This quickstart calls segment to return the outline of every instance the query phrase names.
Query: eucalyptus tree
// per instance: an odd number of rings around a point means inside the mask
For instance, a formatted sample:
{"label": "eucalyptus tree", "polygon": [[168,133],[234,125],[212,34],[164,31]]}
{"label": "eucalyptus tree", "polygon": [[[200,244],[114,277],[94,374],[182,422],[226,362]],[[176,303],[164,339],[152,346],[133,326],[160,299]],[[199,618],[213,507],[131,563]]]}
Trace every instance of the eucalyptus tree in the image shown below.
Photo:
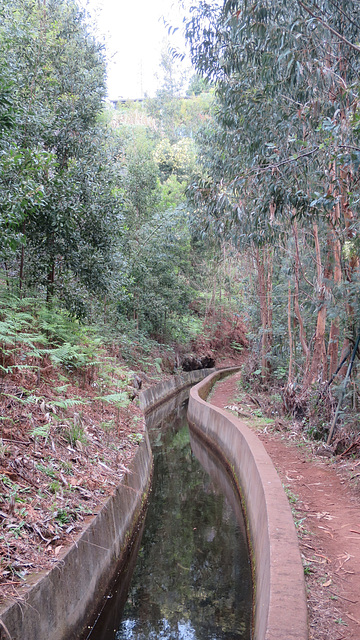
{"label": "eucalyptus tree", "polygon": [[[360,16],[359,4],[350,0],[340,5],[330,0],[311,5],[295,0],[291,2],[258,0],[251,1],[226,1],[222,7],[200,1],[187,25],[187,34],[198,71],[217,83],[218,112],[215,133],[209,136],[202,180],[194,185],[194,195],[223,232],[230,227],[237,242],[252,245],[258,268],[260,297],[263,321],[263,353],[271,347],[271,298],[274,243],[280,244],[287,250],[289,233],[293,237],[293,285],[294,310],[300,329],[300,339],[305,358],[305,385],[327,375],[327,354],[333,371],[336,365],[340,313],[335,312],[330,329],[326,327],[327,299],[333,299],[341,280],[341,246],[354,246],[356,217],[352,203],[355,193],[358,150],[352,120],[356,119],[358,92],[359,49],[357,45]],[[312,304],[317,305],[314,347],[311,355],[298,300],[299,278],[302,272],[299,235],[311,238],[314,263],[310,280],[315,279]],[[345,267],[347,276],[353,280],[357,262],[354,252]],[[329,338],[328,355],[325,349],[325,338]],[[320,227],[326,238],[319,237]],[[352,315],[349,307],[344,315]]]}
{"label": "eucalyptus tree", "polygon": [[168,50],[164,48],[161,55],[160,70],[162,78],[161,86],[157,91],[155,97],[147,101],[147,108],[149,113],[155,120],[161,137],[168,137],[173,144],[178,138],[178,133],[181,120],[181,102],[179,100],[184,82],[184,79],[181,74],[179,76],[178,70]]}

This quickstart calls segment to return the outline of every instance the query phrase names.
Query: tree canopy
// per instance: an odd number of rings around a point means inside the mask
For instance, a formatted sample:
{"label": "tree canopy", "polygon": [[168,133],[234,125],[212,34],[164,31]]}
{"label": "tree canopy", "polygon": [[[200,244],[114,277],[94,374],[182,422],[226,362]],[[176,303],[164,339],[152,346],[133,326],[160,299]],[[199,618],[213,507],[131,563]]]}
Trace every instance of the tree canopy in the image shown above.
{"label": "tree canopy", "polygon": [[[265,378],[273,370],[287,372],[289,389],[296,385],[304,391],[312,384],[331,380],[359,329],[358,228],[359,172],[359,49],[360,5],[352,0],[340,4],[331,0],[315,3],[258,0],[254,2],[228,0],[219,6],[201,1],[192,7],[186,30],[193,61],[200,76],[215,84],[217,101],[215,122],[201,138],[201,167],[190,188],[190,195],[204,228],[213,228],[220,237],[231,239],[235,246],[248,253],[255,269],[259,304],[254,311],[254,322],[261,321],[262,372]],[[288,334],[288,343],[284,345],[284,334]]]}

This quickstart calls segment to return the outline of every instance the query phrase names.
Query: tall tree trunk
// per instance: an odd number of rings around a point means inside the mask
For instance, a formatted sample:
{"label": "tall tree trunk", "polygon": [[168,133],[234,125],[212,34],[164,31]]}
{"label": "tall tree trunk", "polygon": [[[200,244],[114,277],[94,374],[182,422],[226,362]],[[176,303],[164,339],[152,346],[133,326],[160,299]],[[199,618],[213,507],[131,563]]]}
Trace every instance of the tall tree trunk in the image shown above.
{"label": "tall tree trunk", "polygon": [[318,309],[317,316],[316,331],[314,341],[314,347],[311,362],[309,368],[306,372],[304,378],[304,389],[319,379],[324,380],[327,374],[327,364],[325,342],[326,319],[327,315],[326,298],[326,286],[324,280],[326,274],[323,271],[318,231],[318,225],[314,223],[313,228],[315,247],[317,270]]}
{"label": "tall tree trunk", "polygon": [[9,276],[7,263],[8,262],[4,261],[5,275],[6,285],[8,292],[10,289],[10,287]]}
{"label": "tall tree trunk", "polygon": [[291,288],[290,281],[289,279],[288,290],[288,324],[289,346],[289,356],[288,379],[288,386],[292,385],[293,381],[293,340],[291,324]]}
{"label": "tall tree trunk", "polygon": [[293,229],[295,242],[295,279],[294,302],[294,310],[299,326],[299,335],[300,341],[305,357],[305,371],[307,371],[309,366],[309,362],[310,352],[306,337],[306,333],[301,313],[299,301],[299,288],[301,263],[299,251],[298,232],[297,223],[294,219]]}
{"label": "tall tree trunk", "polygon": [[272,345],[272,337],[273,333],[272,326],[272,283],[273,261],[273,252],[271,247],[266,247],[263,249],[256,248],[255,253],[255,257],[258,279],[258,286],[262,329],[261,350],[261,366],[263,379],[267,379],[271,371],[271,363],[269,357]]}
{"label": "tall tree trunk", "polygon": [[[20,296],[21,298],[23,282],[24,275],[24,271],[25,251],[25,247],[23,243],[21,250],[20,262],[19,271],[19,284]],[[24,238],[25,236],[25,222],[24,220],[22,227],[22,234]]]}
{"label": "tall tree trunk", "polygon": [[332,319],[331,323],[329,335],[328,353],[329,361],[329,367],[328,376],[330,380],[337,368],[338,363],[338,359],[339,341],[340,332],[339,317]]}
{"label": "tall tree trunk", "polygon": [[47,295],[46,300],[48,304],[52,298],[54,294],[55,273],[55,263],[53,262],[49,270],[47,277]]}
{"label": "tall tree trunk", "polygon": [[[345,262],[344,269],[345,277],[348,283],[352,283],[354,278],[354,274],[359,270],[359,261],[358,252],[352,249],[352,242],[356,235],[356,219],[354,213],[350,207],[349,198],[349,193],[351,190],[351,184],[353,177],[349,166],[342,166],[339,173],[340,177],[339,181],[340,191],[340,195],[341,211],[344,218],[346,235],[347,240],[350,244],[350,254],[348,258]],[[344,341],[342,349],[342,356],[345,354],[350,345],[351,340],[355,329],[355,311],[351,302],[347,300],[346,307],[346,313],[347,317]],[[340,372],[340,377],[346,376],[347,366],[345,363]]]}
{"label": "tall tree trunk", "polygon": [[[344,220],[346,236],[351,246],[353,238],[356,236],[356,218],[349,201],[349,195],[352,191],[353,173],[353,166],[347,162],[339,167],[339,175],[340,208]],[[355,318],[355,312],[352,303],[346,300],[346,324],[341,356],[341,362],[350,345],[349,337],[357,330]],[[347,144],[347,136],[351,126],[349,122],[349,115],[353,107],[357,108],[357,98],[355,98],[355,104],[350,105],[350,94],[347,92],[341,111],[341,143]],[[358,271],[359,265],[358,251],[351,250],[349,258],[345,261],[344,270],[344,276],[349,283],[352,283],[354,272]],[[340,86],[340,91],[344,97],[344,90],[347,84],[347,75],[348,63],[347,56],[342,53],[343,45],[339,42],[339,51],[337,56],[339,71],[343,82]],[[345,377],[347,370],[346,363],[341,369],[339,373],[340,377]]]}
{"label": "tall tree trunk", "polygon": [[[333,280],[334,286],[340,285],[342,279],[341,262],[341,244],[337,232],[340,220],[340,202],[338,201],[335,205],[332,212],[332,228],[330,232],[329,244],[332,250],[333,264]],[[340,321],[338,316],[332,320],[330,328],[328,350],[329,362],[329,380],[333,375],[337,369],[338,361],[339,338],[340,330]],[[332,169],[333,179],[334,183],[336,179],[336,166],[334,161]],[[338,195],[336,189],[334,189],[334,196]]]}

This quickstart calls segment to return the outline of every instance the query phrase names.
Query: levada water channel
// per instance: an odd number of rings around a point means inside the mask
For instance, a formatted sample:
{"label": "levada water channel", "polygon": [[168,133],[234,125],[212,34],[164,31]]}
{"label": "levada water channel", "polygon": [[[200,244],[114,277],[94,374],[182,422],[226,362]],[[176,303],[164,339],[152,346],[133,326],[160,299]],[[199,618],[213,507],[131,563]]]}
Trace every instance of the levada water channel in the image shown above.
{"label": "levada water channel", "polygon": [[107,598],[106,604],[96,623],[86,637],[91,640],[251,640],[252,582],[244,519],[239,501],[228,475],[213,454],[189,433],[186,417],[186,405],[179,396],[176,410],[173,404],[150,416],[147,424],[154,454],[154,469],[153,486],[144,525],[133,548],[132,555],[117,584]]}

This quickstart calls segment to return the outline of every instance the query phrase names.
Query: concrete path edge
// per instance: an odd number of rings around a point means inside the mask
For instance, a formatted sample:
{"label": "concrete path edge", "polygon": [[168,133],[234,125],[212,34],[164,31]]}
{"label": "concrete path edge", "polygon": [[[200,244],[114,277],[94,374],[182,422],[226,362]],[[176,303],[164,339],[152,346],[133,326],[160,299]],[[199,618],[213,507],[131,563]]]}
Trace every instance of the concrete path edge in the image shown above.
{"label": "concrete path edge", "polygon": [[254,617],[253,636],[254,640],[308,640],[308,623],[304,573],[299,550],[297,536],[288,500],[276,471],[263,445],[254,433],[240,420],[227,411],[218,408],[206,401],[214,384],[219,380],[235,371],[232,369],[216,372],[190,389],[188,416],[190,427],[216,450],[232,474],[240,492],[248,527],[254,574]]}

